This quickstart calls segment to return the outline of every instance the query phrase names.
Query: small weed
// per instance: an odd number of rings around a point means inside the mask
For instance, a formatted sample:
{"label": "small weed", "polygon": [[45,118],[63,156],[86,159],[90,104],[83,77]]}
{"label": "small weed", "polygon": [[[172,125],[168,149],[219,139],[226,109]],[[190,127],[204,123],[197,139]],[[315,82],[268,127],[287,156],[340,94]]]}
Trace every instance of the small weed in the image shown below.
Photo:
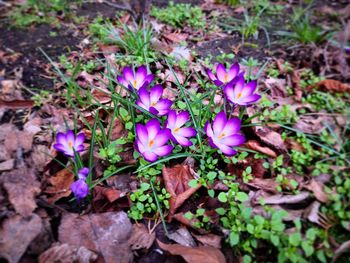
{"label": "small weed", "polygon": [[183,27],[187,25],[196,28],[201,28],[205,27],[206,23],[205,16],[203,12],[200,7],[191,6],[190,4],[175,4],[170,1],[168,7],[164,8],[158,8],[153,6],[151,10],[151,15],[155,17],[160,21],[168,24],[175,27]]}

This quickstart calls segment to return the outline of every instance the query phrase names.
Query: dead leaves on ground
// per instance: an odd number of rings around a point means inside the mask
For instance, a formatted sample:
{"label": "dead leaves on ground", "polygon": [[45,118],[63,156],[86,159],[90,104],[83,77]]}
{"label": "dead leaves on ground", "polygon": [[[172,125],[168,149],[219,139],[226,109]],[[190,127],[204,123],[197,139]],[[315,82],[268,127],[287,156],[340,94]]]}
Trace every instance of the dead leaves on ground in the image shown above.
{"label": "dead leaves on ground", "polygon": [[53,176],[48,178],[47,180],[50,185],[46,188],[44,192],[50,196],[47,200],[51,203],[55,203],[58,200],[64,197],[68,197],[71,193],[70,187],[71,185],[74,181],[74,175],[70,170],[66,169],[62,169]]}
{"label": "dead leaves on ground", "polygon": [[204,246],[194,247],[194,248],[181,245],[177,244],[165,244],[163,243],[158,240],[157,242],[160,247],[161,248],[166,251],[173,255],[178,255],[184,258],[185,261],[189,263],[201,262],[212,263],[226,263],[226,260],[224,256],[220,250],[216,248],[208,246]]}
{"label": "dead leaves on ground", "polygon": [[171,195],[169,203],[170,208],[169,209],[169,214],[168,219],[170,221],[178,208],[195,192],[202,186],[199,183],[196,187],[192,188],[187,184],[194,179],[194,173],[192,169],[187,165],[175,165],[174,167],[168,168],[164,167],[162,171],[163,176],[166,189]]}

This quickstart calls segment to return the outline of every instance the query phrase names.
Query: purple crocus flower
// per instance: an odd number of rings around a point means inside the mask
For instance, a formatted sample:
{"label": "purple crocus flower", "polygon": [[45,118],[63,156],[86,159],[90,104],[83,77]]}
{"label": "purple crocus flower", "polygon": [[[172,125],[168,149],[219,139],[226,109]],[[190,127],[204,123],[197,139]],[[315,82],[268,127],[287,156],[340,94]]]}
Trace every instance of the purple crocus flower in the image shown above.
{"label": "purple crocus flower", "polygon": [[186,111],[179,112],[178,115],[175,110],[170,110],[168,116],[168,118],[165,124],[165,127],[169,128],[171,131],[171,137],[173,141],[178,143],[183,146],[192,146],[192,142],[187,138],[195,136],[197,133],[195,129],[194,128],[186,127],[182,127],[185,123],[189,121],[189,113]]}
{"label": "purple crocus flower", "polygon": [[76,152],[81,152],[85,149],[83,143],[85,139],[85,137],[84,133],[80,133],[75,138],[75,136],[72,130],[70,130],[66,132],[68,133],[63,133],[59,132],[56,137],[56,144],[54,144],[54,148],[58,151],[59,151],[63,152],[66,156],[73,157],[74,157],[74,149],[75,151]]}
{"label": "purple crocus flower", "polygon": [[72,184],[70,188],[77,200],[80,200],[86,197],[87,196],[89,192],[89,188],[86,182],[86,178],[89,172],[89,169],[85,167],[78,171],[78,177],[79,179],[73,183]]}
{"label": "purple crocus flower", "polygon": [[219,87],[225,84],[232,82],[234,82],[234,79],[238,76],[243,76],[244,72],[239,73],[240,67],[238,63],[233,64],[227,72],[226,69],[224,65],[220,63],[216,66],[216,75],[214,75],[210,69],[207,69],[207,73],[209,78],[213,81],[215,85]]}
{"label": "purple crocus flower", "polygon": [[168,113],[172,104],[172,101],[168,99],[161,99],[161,97],[163,93],[163,88],[159,85],[154,85],[150,90],[150,92],[148,92],[146,87],[142,87],[139,91],[139,100],[136,101],[136,104],[141,107],[156,115],[162,116]]}
{"label": "purple crocus flower", "polygon": [[225,113],[223,112],[218,113],[213,122],[213,127],[208,121],[205,125],[204,129],[206,133],[209,138],[209,142],[211,146],[215,148],[219,148],[224,155],[230,156],[235,155],[237,152],[231,147],[236,146],[243,144],[245,140],[244,136],[238,133],[240,129],[241,124],[241,120],[239,118],[235,117],[231,119],[227,120]]}
{"label": "purple crocus flower", "polygon": [[124,87],[128,87],[131,90],[138,90],[142,87],[146,86],[152,82],[154,78],[154,74],[149,74],[148,75],[146,66],[142,65],[135,70],[136,74],[133,71],[130,67],[124,67],[122,75],[117,77],[118,82],[124,86]]}
{"label": "purple crocus flower", "polygon": [[245,81],[243,77],[239,77],[236,83],[235,84],[231,83],[227,84],[224,88],[224,93],[229,101],[235,104],[242,105],[248,105],[253,103],[260,99],[262,97],[258,94],[254,94],[255,91],[257,86],[257,81],[252,81],[246,84],[245,85]]}
{"label": "purple crocus flower", "polygon": [[157,160],[159,156],[165,156],[170,154],[173,149],[173,146],[167,144],[171,136],[171,132],[168,128],[161,129],[159,121],[156,119],[151,119],[145,124],[147,125],[136,124],[136,136],[135,147],[148,162],[153,162]]}

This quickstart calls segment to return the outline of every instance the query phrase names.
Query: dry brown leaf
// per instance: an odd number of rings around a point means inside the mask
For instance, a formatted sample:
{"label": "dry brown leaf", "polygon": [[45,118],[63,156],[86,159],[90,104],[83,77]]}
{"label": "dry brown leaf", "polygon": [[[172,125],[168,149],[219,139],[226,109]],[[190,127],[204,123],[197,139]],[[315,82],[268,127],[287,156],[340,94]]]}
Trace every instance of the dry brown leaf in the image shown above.
{"label": "dry brown leaf", "polygon": [[0,100],[0,108],[12,109],[16,109],[31,108],[34,106],[34,101],[30,100],[17,100],[5,101],[1,99]]}
{"label": "dry brown leaf", "polygon": [[175,43],[179,43],[184,41],[188,38],[188,34],[184,33],[175,32],[171,32],[171,33],[164,34],[163,36],[167,39]]}
{"label": "dry brown leaf", "polygon": [[249,140],[243,145],[248,148],[259,152],[271,157],[276,158],[277,156],[277,154],[272,150],[268,147],[262,146],[258,141],[254,140]]}
{"label": "dry brown leaf", "polygon": [[212,234],[200,235],[192,234],[195,238],[205,246],[209,246],[220,249],[221,247],[221,243],[222,237],[218,236],[219,235]]}
{"label": "dry brown leaf", "polygon": [[327,80],[323,80],[313,85],[308,87],[309,90],[314,89],[316,89],[333,93],[341,93],[350,92],[350,85],[346,83],[343,83],[337,80],[331,79],[325,79]]}
{"label": "dry brown leaf", "polygon": [[[342,254],[350,252],[350,240],[347,241],[343,243],[338,247],[334,253],[333,260],[332,258],[332,263],[338,262],[337,261],[339,257],[341,257]],[[348,257],[347,257],[348,259],[350,258]]]}
{"label": "dry brown leaf", "polygon": [[178,255],[183,257],[186,262],[191,263],[203,262],[208,263],[226,263],[226,260],[224,256],[220,250],[213,247],[208,246],[204,246],[196,247],[194,248],[176,244],[167,244],[163,243],[158,240],[157,239],[158,245],[159,243],[160,248],[168,252],[173,255]]}
{"label": "dry brown leaf", "polygon": [[186,227],[181,227],[174,232],[169,234],[169,238],[179,244],[188,247],[195,247],[196,245],[195,241],[193,239],[191,234],[187,229]]}
{"label": "dry brown leaf", "polygon": [[6,262],[15,263],[19,262],[22,256],[26,250],[29,245],[41,231],[42,225],[41,219],[37,214],[32,214],[31,216],[24,218],[18,215],[16,215],[4,220],[0,229],[0,235],[1,239],[0,246],[0,258],[5,260]]}
{"label": "dry brown leaf", "polygon": [[74,174],[68,170],[67,169],[63,169],[55,174],[55,175],[49,178],[48,177],[48,182],[52,185],[48,187],[43,191],[51,196],[47,199],[49,203],[54,203],[60,199],[64,197],[68,197],[71,193],[70,187],[71,185],[74,181]]}
{"label": "dry brown leaf", "polygon": [[[124,136],[127,136],[127,132],[124,128],[124,126],[122,122],[118,119],[115,119],[112,127],[111,140],[112,141],[114,141]],[[109,119],[108,123],[110,123],[106,129],[107,134],[110,128],[111,123],[111,119]]]}
{"label": "dry brown leaf", "polygon": [[122,212],[106,212],[108,213],[93,214],[80,216],[76,214],[67,214],[63,216],[59,229],[59,241],[74,246],[79,247],[83,246],[90,250],[100,253],[103,258],[105,263],[115,263],[117,258],[119,263],[127,263],[132,262],[133,256],[128,244],[128,240],[132,232],[132,225],[126,213]]}
{"label": "dry brown leaf", "polygon": [[247,183],[246,184],[248,185],[255,188],[274,193],[277,193],[277,190],[276,190],[279,185],[279,184],[275,179],[271,178],[254,178]]}
{"label": "dry brown leaf", "polygon": [[52,262],[69,263],[75,262],[84,263],[88,263],[93,262],[98,258],[97,254],[89,250],[84,247],[75,247],[68,244],[61,244],[57,243],[40,255],[39,259],[39,263],[54,263]]}
{"label": "dry brown leaf", "polygon": [[324,189],[324,185],[320,182],[317,181],[313,179],[311,179],[310,183],[306,185],[302,186],[306,189],[310,191],[312,191],[315,196],[317,200],[323,203],[327,203],[329,199],[328,200],[328,196],[325,192]]}
{"label": "dry brown leaf", "polygon": [[258,137],[259,137],[261,141],[280,152],[285,152],[286,150],[286,148],[283,140],[280,134],[270,129],[269,127],[265,126],[263,127],[254,127],[255,132]]}
{"label": "dry brown leaf", "polygon": [[126,193],[122,191],[111,188],[97,186],[95,187],[94,188],[94,196],[98,196],[101,195],[104,197],[111,203],[126,195]]}
{"label": "dry brown leaf", "polygon": [[155,239],[155,233],[150,233],[147,229],[144,224],[134,224],[133,227],[133,231],[129,240],[128,239],[128,244],[129,244],[132,250],[147,249],[149,249],[152,245]]}
{"label": "dry brown leaf", "polygon": [[15,159],[10,159],[6,161],[0,163],[0,172],[5,171],[12,170],[14,167],[15,163]]}
{"label": "dry brown leaf", "polygon": [[287,195],[279,194],[266,197],[263,198],[265,203],[268,204],[295,204],[300,203],[306,200],[310,197],[310,193],[305,191],[303,192],[298,193],[300,194],[292,195]]}
{"label": "dry brown leaf", "polygon": [[171,197],[169,203],[169,215],[168,217],[170,222],[172,217],[178,208],[195,192],[202,186],[199,183],[195,188],[191,188],[188,184],[190,181],[194,179],[189,166],[185,165],[176,165],[175,167],[169,168],[164,167],[162,171],[166,189],[170,193]]}
{"label": "dry brown leaf", "polygon": [[25,216],[30,216],[37,206],[35,200],[35,196],[40,193],[40,183],[36,179],[34,171],[26,168],[22,168],[8,172],[4,172],[1,177],[4,187],[7,192],[10,203],[11,203],[18,214]]}

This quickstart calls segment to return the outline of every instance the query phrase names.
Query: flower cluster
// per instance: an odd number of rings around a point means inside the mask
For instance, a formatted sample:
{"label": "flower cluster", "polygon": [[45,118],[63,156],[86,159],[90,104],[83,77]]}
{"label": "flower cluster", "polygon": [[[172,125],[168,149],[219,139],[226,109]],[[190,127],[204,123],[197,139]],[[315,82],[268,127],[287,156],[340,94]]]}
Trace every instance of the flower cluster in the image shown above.
{"label": "flower cluster", "polygon": [[[85,150],[83,143],[85,139],[85,134],[81,133],[75,136],[73,131],[70,130],[65,133],[58,133],[56,137],[56,144],[53,145],[56,150],[61,152],[68,157],[71,157],[74,162],[75,160],[75,156],[79,156],[76,154]],[[73,193],[78,201],[86,197],[89,192],[89,188],[86,182],[86,179],[89,173],[89,168],[84,167],[77,172],[78,180],[73,183],[70,188]]]}
{"label": "flower cluster", "polygon": [[246,84],[245,85],[244,72],[240,72],[240,67],[238,63],[233,64],[227,72],[226,68],[223,65],[219,63],[216,68],[216,75],[213,74],[211,70],[207,69],[207,73],[210,80],[211,79],[215,85],[219,87],[223,87],[223,91],[226,97],[231,103],[244,106],[249,105],[259,100],[261,96],[255,93],[257,85],[257,81],[252,81]]}
{"label": "flower cluster", "polygon": [[[147,161],[152,162],[156,161],[159,157],[168,156],[173,150],[174,144],[178,144],[184,147],[188,147],[193,144],[190,139],[197,135],[197,131],[193,128],[186,125],[190,120],[190,114],[186,111],[177,112],[171,109],[173,102],[167,98],[163,98],[163,89],[161,85],[156,85],[149,87],[154,79],[154,75],[148,73],[146,66],[141,66],[133,70],[129,67],[125,67],[122,72],[122,75],[117,77],[119,83],[137,95],[136,105],[154,115],[159,117],[166,116],[163,127],[157,117],[149,120],[145,125],[140,124],[136,124],[136,135],[135,148]],[[218,64],[215,70],[215,75],[211,70],[207,69],[207,73],[209,78],[216,86],[221,87],[225,96],[230,103],[243,106],[249,105],[260,99],[260,95],[255,93],[257,85],[256,80],[245,84],[244,72],[240,70],[239,63],[234,63],[227,71],[223,64]],[[243,144],[245,140],[244,136],[240,134],[241,122],[239,118],[235,117],[228,119],[224,111],[217,114],[212,124],[208,120],[205,125],[204,130],[208,138],[209,144],[214,148],[218,148],[224,155],[231,156],[237,153],[233,148]]]}

